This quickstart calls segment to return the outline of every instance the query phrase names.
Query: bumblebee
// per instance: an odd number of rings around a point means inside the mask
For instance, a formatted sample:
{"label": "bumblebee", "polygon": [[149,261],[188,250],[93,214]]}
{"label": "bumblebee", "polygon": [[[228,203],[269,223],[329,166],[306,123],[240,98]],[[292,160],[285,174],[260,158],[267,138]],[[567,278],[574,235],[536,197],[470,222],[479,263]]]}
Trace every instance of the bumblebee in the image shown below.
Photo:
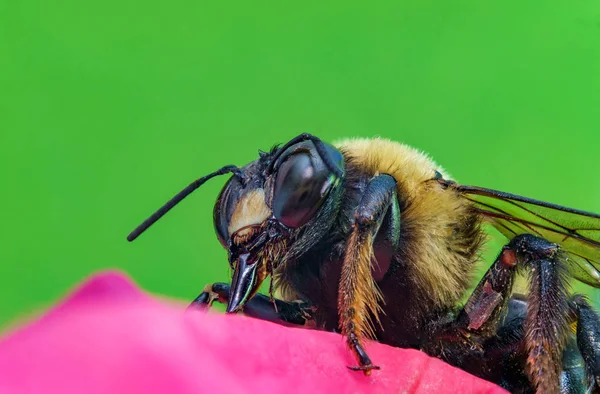
{"label": "bumblebee", "polygon": [[[456,184],[443,169],[423,153],[400,143],[382,139],[350,139],[331,145],[310,134],[302,134],[286,143],[259,154],[259,158],[243,167],[228,165],[193,182],[132,232],[127,239],[131,241],[208,179],[228,173],[233,174],[222,190],[214,207],[214,224],[218,240],[228,252],[233,281],[208,285],[189,307],[205,309],[215,301],[225,303],[227,313],[240,313],[284,324],[307,325],[341,333],[358,363],[348,368],[369,374],[379,368],[365,350],[364,341],[369,338],[393,346],[418,349],[482,378],[497,383],[512,392],[548,393],[598,391],[600,380],[600,319],[585,297],[570,293],[571,277],[596,288],[600,287],[600,215],[576,210],[494,190]],[[472,292],[476,267],[486,240],[483,223],[490,223],[507,238],[507,243]],[[524,296],[513,291],[516,276],[526,274],[528,290]],[[257,294],[260,285],[271,276],[270,295]]]}

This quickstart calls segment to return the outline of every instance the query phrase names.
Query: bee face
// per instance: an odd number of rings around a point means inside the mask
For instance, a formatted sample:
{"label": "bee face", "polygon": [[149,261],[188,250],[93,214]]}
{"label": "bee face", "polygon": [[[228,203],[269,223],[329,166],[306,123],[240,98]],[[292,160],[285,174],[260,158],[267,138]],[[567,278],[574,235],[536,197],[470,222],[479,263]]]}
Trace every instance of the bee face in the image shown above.
{"label": "bee face", "polygon": [[232,288],[227,311],[233,312],[241,308],[257,291],[261,283],[281,262],[304,253],[324,236],[333,223],[335,210],[339,206],[340,184],[345,174],[342,154],[332,146],[309,134],[302,134],[280,147],[273,148],[270,153],[261,152],[259,159],[242,168],[232,165],[228,165],[193,182],[176,195],[129,234],[127,238],[130,243],[187,196],[211,178],[228,173],[234,174],[221,192],[213,211],[216,233],[222,245],[228,249],[230,266],[234,269]]}
{"label": "bee face", "polygon": [[[280,150],[273,150],[241,169],[241,174],[233,176],[224,187],[218,198],[213,212],[215,229],[220,242],[229,252],[230,263],[234,271],[232,289],[238,289],[238,297],[231,297],[228,311],[235,311],[254,295],[261,283],[281,262],[294,255],[300,254],[322,236],[331,223],[327,220],[334,206],[341,179],[329,169],[311,141],[303,141]],[[327,156],[343,169],[343,159],[341,153],[331,146],[325,144]]]}

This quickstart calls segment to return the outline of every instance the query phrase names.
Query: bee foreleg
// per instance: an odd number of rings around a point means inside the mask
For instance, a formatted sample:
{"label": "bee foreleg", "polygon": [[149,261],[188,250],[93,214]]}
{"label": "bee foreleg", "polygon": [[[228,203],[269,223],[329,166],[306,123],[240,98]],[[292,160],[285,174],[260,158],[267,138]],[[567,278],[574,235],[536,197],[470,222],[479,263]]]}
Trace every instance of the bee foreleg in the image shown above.
{"label": "bee foreleg", "polygon": [[[313,308],[306,302],[299,301],[293,302],[285,301],[274,299],[275,306],[271,297],[261,294],[257,294],[249,300],[243,308],[243,313],[248,316],[285,325],[305,325],[313,321]],[[190,305],[187,309],[205,309],[211,306],[214,301],[225,304],[228,302],[230,293],[230,285],[225,283],[216,283],[211,285],[206,286],[204,290]]]}
{"label": "bee foreleg", "polygon": [[[214,301],[218,301],[219,297],[219,293],[217,291],[223,286],[227,285],[224,283],[216,283],[212,285],[206,285],[202,292],[196,297],[188,307],[188,310],[197,309],[206,309],[211,307]],[[229,296],[228,289],[226,295],[227,299]]]}
{"label": "bee foreleg", "polygon": [[[362,345],[361,339],[365,337],[374,337],[374,322],[379,323],[378,314],[381,308],[380,303],[384,300],[372,275],[372,263],[374,259],[373,242],[390,208],[395,213],[397,212],[396,185],[395,179],[388,175],[380,175],[371,179],[356,210],[352,232],[346,245],[346,250],[342,267],[338,293],[338,308],[339,324],[342,334],[346,337],[348,346],[355,355],[359,363],[358,367],[349,367],[354,370],[361,370],[368,375],[372,369],[380,369],[373,364]],[[399,221],[399,217],[395,217],[394,221]]]}

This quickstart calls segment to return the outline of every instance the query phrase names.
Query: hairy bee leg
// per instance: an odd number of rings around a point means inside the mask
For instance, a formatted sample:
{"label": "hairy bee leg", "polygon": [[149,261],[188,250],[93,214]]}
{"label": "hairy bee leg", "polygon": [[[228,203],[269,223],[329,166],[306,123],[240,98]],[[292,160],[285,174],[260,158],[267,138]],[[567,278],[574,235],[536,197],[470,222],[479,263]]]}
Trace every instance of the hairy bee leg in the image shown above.
{"label": "hairy bee leg", "polygon": [[[276,309],[271,298],[261,294],[257,294],[247,302],[243,309],[243,314],[259,319],[286,325],[304,325],[313,319],[313,309],[308,303],[299,301],[297,302],[291,302],[275,299]],[[214,283],[216,284],[206,286],[204,290],[190,305],[187,309],[205,309],[211,305],[214,301],[225,304],[228,302],[230,293],[230,285],[225,283]]]}
{"label": "hairy bee leg", "polygon": [[362,199],[356,211],[353,229],[348,241],[342,266],[338,294],[338,306],[339,326],[342,333],[346,338],[347,344],[357,359],[359,367],[348,367],[353,370],[361,370],[368,376],[371,370],[380,368],[372,363],[362,344],[362,338],[375,335],[373,323],[378,322],[378,315],[382,296],[373,277],[372,270],[372,261],[374,257],[373,242],[388,212],[394,212],[396,216],[395,221],[399,221],[398,204],[396,197],[396,182],[394,178],[388,175],[379,175],[370,180]]}
{"label": "hairy bee leg", "polygon": [[572,301],[576,318],[577,329],[576,330],[577,344],[584,362],[590,388],[590,392],[596,393],[600,392],[600,318],[597,313],[591,306],[584,296],[578,295],[573,297]]}
{"label": "hairy bee leg", "polygon": [[459,317],[458,327],[485,336],[492,335],[496,330],[501,316],[501,312],[512,289],[513,277],[519,267],[529,269],[530,294],[528,298],[527,317],[525,323],[525,343],[527,354],[526,364],[528,376],[538,393],[556,393],[559,386],[559,375],[562,353],[567,337],[570,310],[569,306],[567,272],[558,246],[543,239],[529,234],[524,234],[516,237],[505,247],[472,294]]}
{"label": "hairy bee leg", "polygon": [[[501,386],[511,392],[527,386],[528,377],[522,373],[522,361],[526,356],[523,352],[524,331],[527,314],[528,304],[525,297],[520,295],[512,295],[508,303],[506,316],[504,316],[496,333],[484,345],[485,350],[484,355],[485,359],[490,361],[490,365],[503,365],[503,371],[495,371],[507,375],[492,380],[498,381]],[[594,391],[588,391],[590,385],[586,377],[585,364],[578,346],[576,336],[571,334],[562,353],[561,369],[559,380],[561,394],[581,394]],[[577,322],[575,312],[571,315],[573,323]],[[573,303],[573,308],[577,307]]]}
{"label": "hairy bee leg", "polygon": [[[527,357],[524,347],[525,327],[528,305],[526,297],[516,294],[511,296],[507,304],[506,313],[502,318],[498,330],[483,343],[481,352],[473,354],[473,358],[469,360],[464,355],[469,353],[469,344],[454,354],[459,355],[462,367],[470,372],[480,376],[485,375],[487,379],[495,382],[510,392],[521,391],[530,384],[528,377],[522,367]],[[594,393],[598,386],[591,386],[586,377],[585,364],[578,346],[576,336],[571,334],[562,354],[561,369],[559,380],[561,394],[575,394]],[[452,345],[464,341],[464,337],[454,336],[452,344],[444,343],[447,348]],[[488,369],[487,374],[482,374],[478,366],[483,366],[484,370]],[[575,313],[572,313],[572,322],[576,321]],[[456,360],[447,360],[456,365]],[[467,366],[475,369],[465,368]]]}
{"label": "hairy bee leg", "polygon": [[558,392],[560,368],[562,361],[562,353],[568,337],[570,308],[569,301],[568,274],[562,255],[559,251],[558,246],[543,239],[528,235],[522,235],[517,244],[517,253],[522,253],[529,266],[530,276],[530,290],[528,301],[527,319],[525,325],[525,344],[528,352],[527,365],[527,372],[538,393],[549,393]]}

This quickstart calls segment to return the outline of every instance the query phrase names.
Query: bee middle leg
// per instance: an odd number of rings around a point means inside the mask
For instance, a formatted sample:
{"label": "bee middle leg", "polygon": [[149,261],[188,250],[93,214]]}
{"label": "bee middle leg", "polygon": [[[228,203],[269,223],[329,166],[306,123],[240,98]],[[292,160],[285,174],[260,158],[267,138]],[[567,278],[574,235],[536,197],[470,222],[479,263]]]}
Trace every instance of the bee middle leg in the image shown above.
{"label": "bee middle leg", "polygon": [[[523,366],[528,356],[525,344],[525,331],[528,305],[526,297],[519,295],[513,295],[508,302],[506,314],[502,318],[496,334],[488,338],[483,345],[484,352],[483,356],[486,366],[490,371],[489,380],[493,381],[511,392],[532,392],[533,388]],[[561,394],[573,394],[596,393],[597,386],[586,375],[586,363],[584,359],[585,355],[589,356],[589,353],[579,349],[583,346],[578,345],[584,335],[570,333],[568,340],[562,353],[561,368],[559,380]],[[588,322],[573,315],[571,324],[578,322],[576,329],[589,332],[590,328]],[[582,296],[575,296],[571,301],[572,308],[580,300]],[[592,319],[597,321],[597,316],[594,312]],[[584,300],[585,306],[582,308],[587,308],[588,304]],[[599,326],[594,326],[596,331]]]}
{"label": "bee middle leg", "polygon": [[374,254],[373,245],[375,239],[382,229],[382,236],[377,238],[377,244],[383,247],[397,244],[399,233],[399,210],[396,195],[396,182],[394,178],[388,175],[380,175],[371,179],[355,212],[353,228],[346,246],[346,251],[342,265],[338,294],[338,308],[339,326],[342,333],[346,338],[347,344],[358,360],[358,366],[349,368],[353,370],[361,370],[368,376],[371,370],[380,368],[373,364],[363,346],[362,339],[366,337],[374,337],[374,324],[378,322],[378,316],[382,296],[377,286],[372,273]]}
{"label": "bee middle leg", "polygon": [[455,322],[455,329],[483,339],[496,335],[502,315],[510,296],[515,275],[519,269],[528,269],[530,289],[527,304],[527,313],[524,324],[525,367],[529,380],[537,393],[558,393],[562,354],[568,339],[569,324],[572,319],[572,309],[569,298],[566,266],[558,246],[543,239],[529,234],[523,234],[514,238],[504,248],[471,295]]}
{"label": "bee middle leg", "polygon": [[[243,306],[243,313],[248,316],[285,325],[305,325],[309,323],[313,320],[313,309],[309,303],[300,301],[290,302],[271,298],[262,294],[257,294]],[[206,286],[203,292],[189,305],[188,310],[206,309],[212,305],[215,301],[220,303],[227,304],[230,294],[230,285],[225,283],[216,283]]]}

